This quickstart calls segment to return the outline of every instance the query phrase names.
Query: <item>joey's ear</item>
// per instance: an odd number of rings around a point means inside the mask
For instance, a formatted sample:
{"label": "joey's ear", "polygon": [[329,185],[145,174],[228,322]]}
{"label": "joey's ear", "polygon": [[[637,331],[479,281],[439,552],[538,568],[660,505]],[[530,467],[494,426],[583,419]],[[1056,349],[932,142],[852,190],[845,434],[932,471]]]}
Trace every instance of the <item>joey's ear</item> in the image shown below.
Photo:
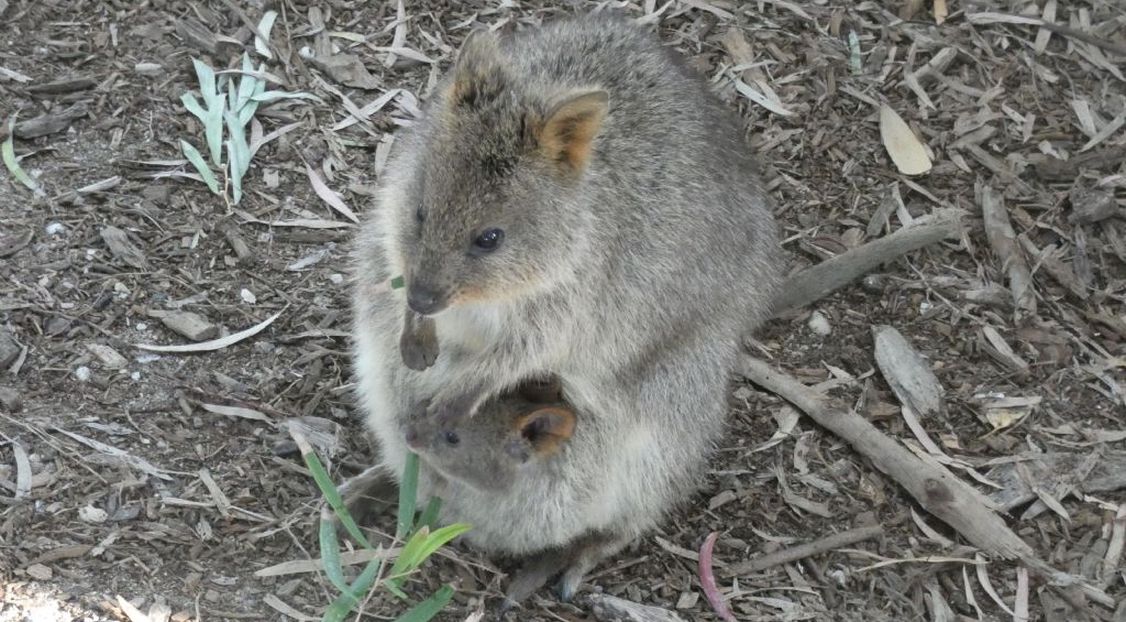
{"label": "joey's ear", "polygon": [[453,71],[453,82],[450,88],[449,98],[452,106],[472,106],[486,99],[495,97],[502,91],[504,80],[504,73],[498,36],[484,27],[472,31],[466,38],[458,52]]}
{"label": "joey's ear", "polygon": [[540,408],[520,418],[518,425],[522,437],[531,443],[536,453],[542,456],[554,453],[573,435],[576,422],[574,411],[568,408],[554,407]]}
{"label": "joey's ear", "polygon": [[553,106],[543,120],[535,134],[540,152],[549,160],[556,163],[567,173],[576,174],[584,170],[589,160],[595,138],[598,134],[608,110],[609,96],[605,90],[595,89],[571,94]]}

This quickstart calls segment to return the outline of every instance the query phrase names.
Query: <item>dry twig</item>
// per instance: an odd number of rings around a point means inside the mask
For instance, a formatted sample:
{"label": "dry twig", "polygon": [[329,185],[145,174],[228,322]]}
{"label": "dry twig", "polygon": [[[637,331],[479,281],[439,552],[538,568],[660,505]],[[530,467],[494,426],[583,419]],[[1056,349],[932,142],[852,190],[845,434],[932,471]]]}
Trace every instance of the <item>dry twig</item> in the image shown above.
{"label": "dry twig", "polygon": [[979,500],[980,494],[939,465],[923,461],[894,440],[880,432],[874,425],[854,412],[825,406],[824,397],[787,375],[772,369],[765,362],[743,354],[738,372],[754,383],[782,397],[810,416],[815,422],[849,443],[854,449],[868,458],[876,468],[896,481],[929,512],[947,523],[975,546],[993,555],[1006,559],[1017,559],[1055,585],[1065,586],[1076,585],[1091,599],[1110,607],[1114,607],[1114,600],[1100,589],[1053,569],[1038,558],[1032,548],[1009,529],[1002,519]]}

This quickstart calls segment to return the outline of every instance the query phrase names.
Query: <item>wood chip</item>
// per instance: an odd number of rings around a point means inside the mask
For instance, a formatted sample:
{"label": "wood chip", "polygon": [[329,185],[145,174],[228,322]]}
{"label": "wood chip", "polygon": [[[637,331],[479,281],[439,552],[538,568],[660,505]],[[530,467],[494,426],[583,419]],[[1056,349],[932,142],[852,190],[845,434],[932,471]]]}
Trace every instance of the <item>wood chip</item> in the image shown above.
{"label": "wood chip", "polygon": [[130,241],[126,232],[114,226],[105,226],[100,232],[100,236],[115,257],[134,268],[145,269],[147,264],[144,253]]}
{"label": "wood chip", "polygon": [[215,338],[219,335],[219,327],[204,316],[194,312],[178,310],[179,311],[150,311],[148,315],[158,318],[167,328],[193,341],[203,341]]}

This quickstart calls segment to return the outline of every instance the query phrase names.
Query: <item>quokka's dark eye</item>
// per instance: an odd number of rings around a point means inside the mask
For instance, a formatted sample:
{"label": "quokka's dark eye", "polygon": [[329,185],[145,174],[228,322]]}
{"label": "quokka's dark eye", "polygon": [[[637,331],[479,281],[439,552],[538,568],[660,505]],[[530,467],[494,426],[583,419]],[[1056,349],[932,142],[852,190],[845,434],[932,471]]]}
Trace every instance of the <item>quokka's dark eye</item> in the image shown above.
{"label": "quokka's dark eye", "polygon": [[488,229],[481,233],[474,241],[473,246],[476,251],[486,253],[496,250],[500,245],[504,238],[504,231],[500,229],[495,228]]}
{"label": "quokka's dark eye", "polygon": [[416,207],[415,216],[416,222],[420,223],[424,222],[425,218],[425,213],[422,204],[420,204]]}
{"label": "quokka's dark eye", "polygon": [[444,433],[444,439],[446,443],[452,446],[456,446],[460,443],[460,439],[457,433],[452,431],[448,431]]}

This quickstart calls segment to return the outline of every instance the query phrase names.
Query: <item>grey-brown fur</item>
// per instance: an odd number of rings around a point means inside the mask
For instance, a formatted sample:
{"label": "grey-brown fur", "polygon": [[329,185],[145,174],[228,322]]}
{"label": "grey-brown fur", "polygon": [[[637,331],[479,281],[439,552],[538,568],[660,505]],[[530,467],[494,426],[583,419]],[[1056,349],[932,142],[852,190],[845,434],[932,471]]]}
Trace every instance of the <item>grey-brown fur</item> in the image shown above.
{"label": "grey-brown fur", "polygon": [[[665,512],[695,489],[712,444],[721,432],[726,412],[725,392],[741,332],[765,319],[780,274],[775,223],[738,121],[674,55],[630,23],[601,15],[562,21],[497,42],[482,34],[463,52],[459,67],[438,85],[423,120],[399,136],[374,215],[365,225],[356,250],[356,359],[361,398],[387,467],[399,476],[405,456],[404,426],[417,405],[429,399],[431,411],[455,420],[530,375],[557,374],[582,423],[556,476],[548,482],[530,482],[503,493],[480,494],[464,489],[447,490],[446,516],[475,524],[467,539],[488,550],[522,555],[568,545],[593,532],[613,535],[573,566],[572,583],[592,564],[657,523]],[[594,139],[588,163],[576,172],[543,157],[527,130],[567,97],[600,91],[607,93],[608,111]],[[378,294],[377,282],[404,273],[408,290],[424,286],[444,299],[433,319],[441,351],[431,368],[418,373],[402,364],[398,342],[408,308],[402,290]],[[504,227],[504,245],[485,257],[466,254],[474,235],[486,227]],[[458,74],[473,76],[480,88],[461,104],[451,104]],[[444,487],[445,482],[423,466],[422,487]]]}

